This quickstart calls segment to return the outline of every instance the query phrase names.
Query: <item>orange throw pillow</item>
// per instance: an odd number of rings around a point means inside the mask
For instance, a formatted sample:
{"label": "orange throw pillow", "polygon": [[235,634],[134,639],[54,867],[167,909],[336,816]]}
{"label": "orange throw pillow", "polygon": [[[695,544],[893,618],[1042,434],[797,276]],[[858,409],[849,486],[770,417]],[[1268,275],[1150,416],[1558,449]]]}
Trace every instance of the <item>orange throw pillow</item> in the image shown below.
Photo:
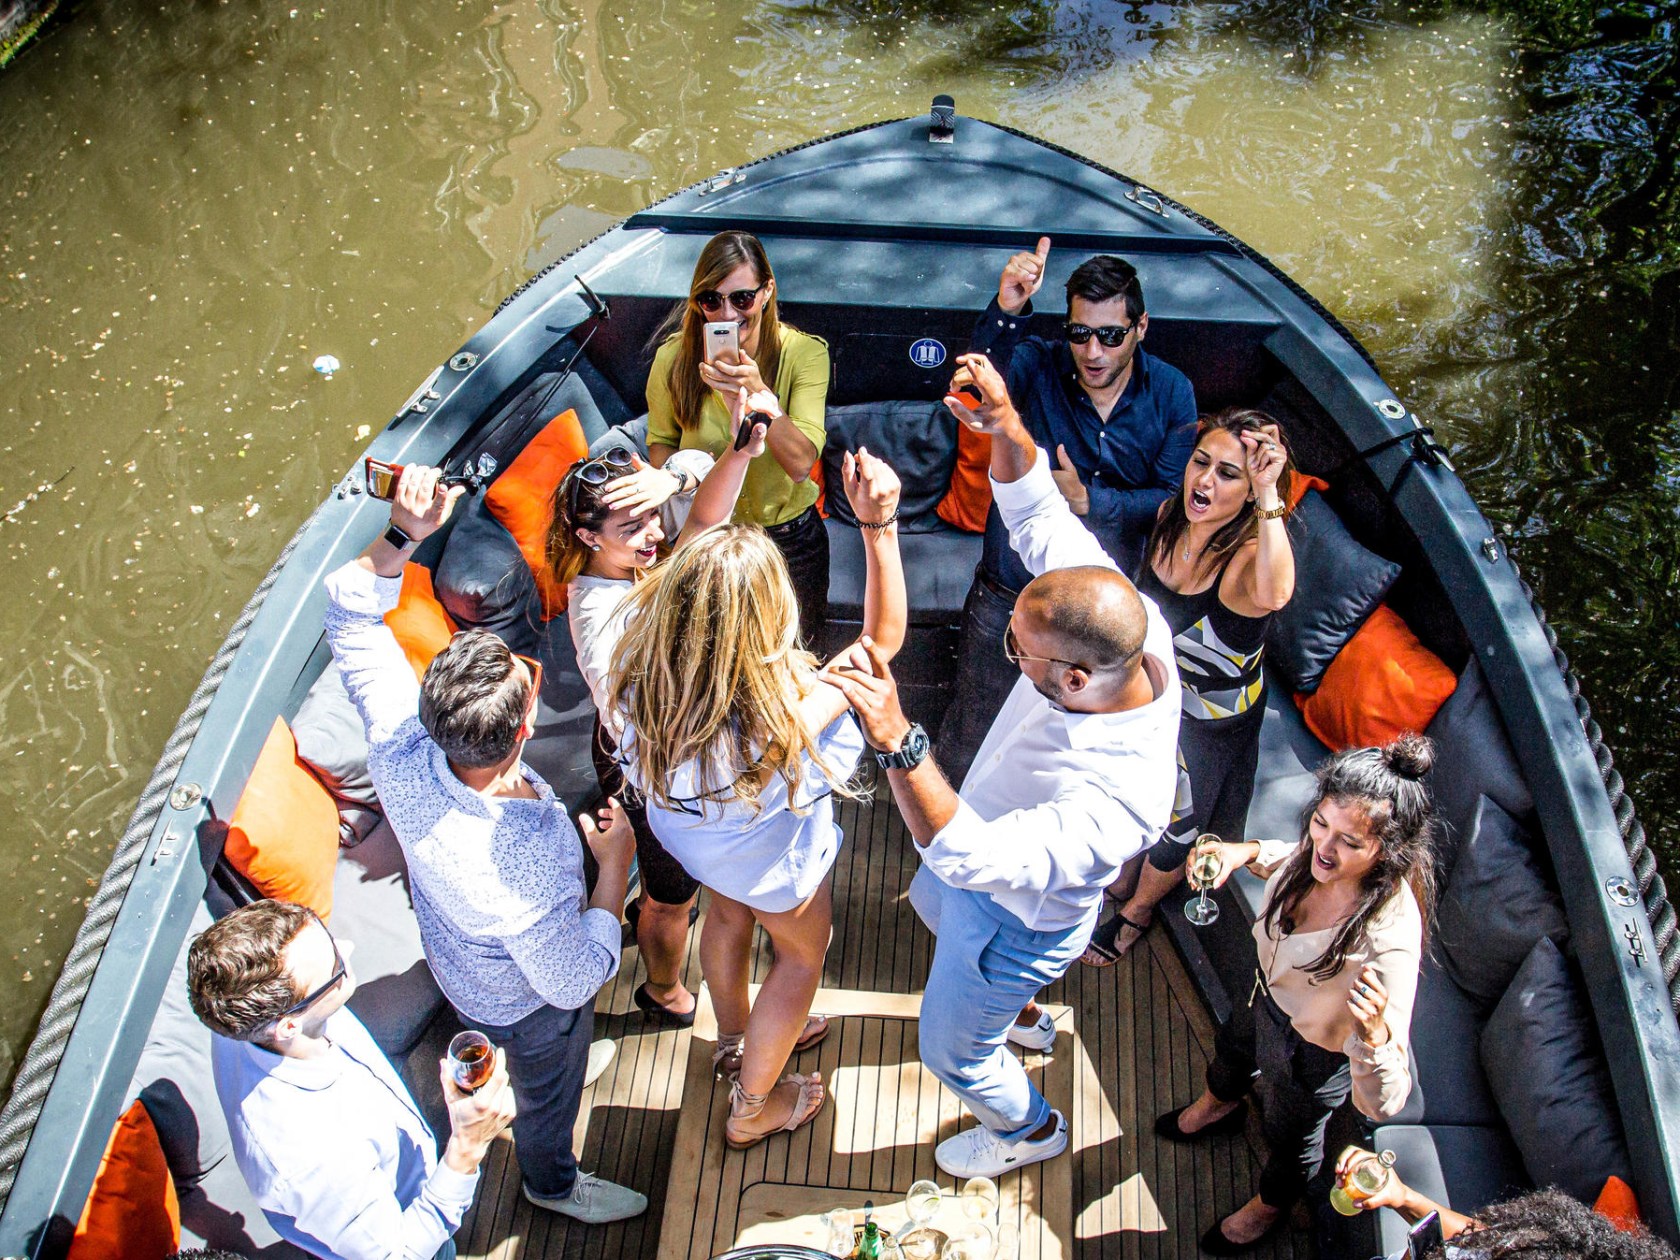
{"label": "orange throw pillow", "polygon": [[180,1244],[180,1215],[178,1197],[153,1123],[143,1104],[136,1100],[115,1126],[67,1254],[69,1260],[164,1260],[175,1253]]}
{"label": "orange throw pillow", "polygon": [[418,678],[422,678],[431,661],[449,642],[457,628],[435,596],[431,572],[425,566],[411,562],[404,565],[398,606],[384,614],[384,620],[403,650]]}
{"label": "orange throw pillow", "polygon": [[339,817],[335,799],[298,757],[295,739],[284,718],[276,719],[232,816],[224,849],[227,858],[265,897],[308,906],[324,920],[330,919],[334,873],[339,850]]}
{"label": "orange throw pillow", "polygon": [[959,424],[957,459],[948,491],[936,508],[937,515],[948,524],[969,532],[983,532],[992,500],[989,478],[991,439],[990,434],[978,433]]}
{"label": "orange throw pillow", "polygon": [[1600,1195],[1594,1205],[1595,1212],[1609,1220],[1617,1229],[1631,1233],[1639,1233],[1643,1224],[1635,1194],[1631,1187],[1619,1177],[1613,1175],[1608,1177]]}
{"label": "orange throw pillow", "polygon": [[1382,603],[1333,659],[1318,690],[1308,697],[1295,697],[1309,729],[1331,750],[1383,745],[1405,731],[1422,732],[1457,686],[1457,676],[1415,636],[1399,615]]}
{"label": "orange throw pillow", "polygon": [[549,422],[494,481],[486,493],[486,508],[511,533],[533,573],[543,605],[545,621],[566,609],[566,588],[554,581],[545,564],[545,541],[551,518],[550,504],[554,492],[572,465],[588,455],[588,445],[575,411],[569,409]]}
{"label": "orange throw pillow", "polygon": [[1296,472],[1292,478],[1290,494],[1287,505],[1292,513],[1308,490],[1317,490],[1321,496],[1327,493],[1330,487],[1328,482],[1313,475]]}

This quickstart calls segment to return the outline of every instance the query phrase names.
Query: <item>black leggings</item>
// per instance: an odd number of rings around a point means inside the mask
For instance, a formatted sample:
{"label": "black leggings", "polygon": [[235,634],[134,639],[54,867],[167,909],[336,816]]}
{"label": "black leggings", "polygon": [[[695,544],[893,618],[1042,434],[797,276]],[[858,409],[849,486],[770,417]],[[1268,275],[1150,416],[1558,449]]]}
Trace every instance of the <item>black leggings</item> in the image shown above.
{"label": "black leggings", "polygon": [[800,635],[805,648],[820,655],[822,648],[822,631],[827,619],[830,570],[830,548],[827,529],[814,505],[792,520],[768,527],[766,531],[784,557],[799,607]]}
{"label": "black leggings", "polygon": [[666,905],[682,905],[695,895],[700,885],[664,847],[652,829],[640,796],[624,779],[616,758],[616,745],[597,717],[591,747],[593,763],[599,785],[604,795],[617,798],[629,817],[635,835],[637,858],[643,888],[651,900]]}
{"label": "black leggings", "polygon": [[1207,1088],[1221,1102],[1235,1102],[1255,1090],[1262,1104],[1264,1133],[1269,1153],[1260,1178],[1259,1197],[1269,1206],[1286,1210],[1294,1205],[1323,1164],[1325,1129],[1331,1114],[1351,1093],[1351,1068],[1347,1057],[1304,1040],[1269,995],[1262,990],[1249,1008],[1237,1004],[1217,1033],[1214,1058],[1207,1071]]}

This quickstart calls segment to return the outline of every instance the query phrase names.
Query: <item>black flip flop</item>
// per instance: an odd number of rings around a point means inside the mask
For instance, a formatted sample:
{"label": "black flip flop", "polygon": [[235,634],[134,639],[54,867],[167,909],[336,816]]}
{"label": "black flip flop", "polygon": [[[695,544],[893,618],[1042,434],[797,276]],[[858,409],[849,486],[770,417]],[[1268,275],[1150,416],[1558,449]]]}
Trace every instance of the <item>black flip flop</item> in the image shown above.
{"label": "black flip flop", "polygon": [[698,1005],[697,1001],[694,1009],[684,1013],[674,1011],[658,1002],[649,995],[645,983],[636,988],[633,993],[633,1002],[641,1010],[672,1026],[681,1027],[690,1027],[694,1024]]}
{"label": "black flip flop", "polygon": [[1098,961],[1082,956],[1083,965],[1101,968],[1112,966],[1125,956],[1116,949],[1120,932],[1128,926],[1138,933],[1140,939],[1153,923],[1140,925],[1127,918],[1124,914],[1117,911],[1112,917],[1096,926],[1085,954],[1095,956]]}

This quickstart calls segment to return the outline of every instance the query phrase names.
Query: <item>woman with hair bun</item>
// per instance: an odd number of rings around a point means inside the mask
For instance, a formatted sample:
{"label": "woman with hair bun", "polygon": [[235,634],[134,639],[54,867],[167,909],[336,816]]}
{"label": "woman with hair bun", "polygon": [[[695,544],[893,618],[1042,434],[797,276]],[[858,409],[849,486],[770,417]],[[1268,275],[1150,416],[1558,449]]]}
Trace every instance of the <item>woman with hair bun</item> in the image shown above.
{"label": "woman with hair bun", "polygon": [[1434,812],[1424,785],[1434,748],[1422,735],[1405,734],[1386,746],[1338,752],[1319,767],[1316,792],[1303,816],[1300,842],[1256,841],[1219,844],[1220,871],[1207,885],[1219,888],[1243,864],[1269,880],[1253,931],[1259,954],[1254,985],[1219,1031],[1204,1093],[1190,1105],[1158,1117],[1155,1128],[1160,1137],[1179,1142],[1241,1132],[1249,1090],[1260,1091],[1269,1156],[1255,1197],[1207,1230],[1200,1245],[1208,1255],[1238,1255],[1276,1230],[1323,1162],[1325,1123],[1349,1093],[1360,1112],[1375,1121],[1394,1117],[1412,1091],[1407,1048],[1427,914],[1432,903]]}

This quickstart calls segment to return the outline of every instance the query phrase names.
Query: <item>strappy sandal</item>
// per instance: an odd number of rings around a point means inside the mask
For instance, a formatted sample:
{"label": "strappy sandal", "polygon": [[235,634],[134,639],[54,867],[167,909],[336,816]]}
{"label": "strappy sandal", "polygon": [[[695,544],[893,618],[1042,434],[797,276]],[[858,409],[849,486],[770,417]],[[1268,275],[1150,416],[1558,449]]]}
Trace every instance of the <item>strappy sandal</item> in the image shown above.
{"label": "strappy sandal", "polygon": [[742,1089],[737,1078],[732,1087],[729,1116],[725,1123],[725,1139],[728,1147],[737,1150],[747,1149],[780,1132],[791,1132],[814,1119],[826,1102],[827,1095],[819,1072],[808,1075],[789,1074],[777,1086],[792,1084],[797,1087],[797,1095],[786,1123],[761,1132],[742,1136],[734,1127],[739,1121],[754,1119],[762,1113],[771,1094],[753,1095]]}
{"label": "strappy sandal", "polygon": [[[739,1073],[743,1055],[744,1034],[736,1035],[720,1035],[712,1059],[717,1079],[731,1079]],[[830,1030],[830,1022],[825,1015],[811,1014],[793,1048],[792,1054],[799,1054],[815,1046],[825,1039]]]}
{"label": "strappy sandal", "polygon": [[[1117,910],[1113,917],[1099,924],[1095,930],[1081,960],[1085,965],[1097,968],[1105,968],[1115,964],[1138,943],[1153,924],[1153,916],[1148,923],[1139,925]],[[1130,928],[1138,934],[1124,950],[1118,947],[1119,934],[1126,928]]]}

